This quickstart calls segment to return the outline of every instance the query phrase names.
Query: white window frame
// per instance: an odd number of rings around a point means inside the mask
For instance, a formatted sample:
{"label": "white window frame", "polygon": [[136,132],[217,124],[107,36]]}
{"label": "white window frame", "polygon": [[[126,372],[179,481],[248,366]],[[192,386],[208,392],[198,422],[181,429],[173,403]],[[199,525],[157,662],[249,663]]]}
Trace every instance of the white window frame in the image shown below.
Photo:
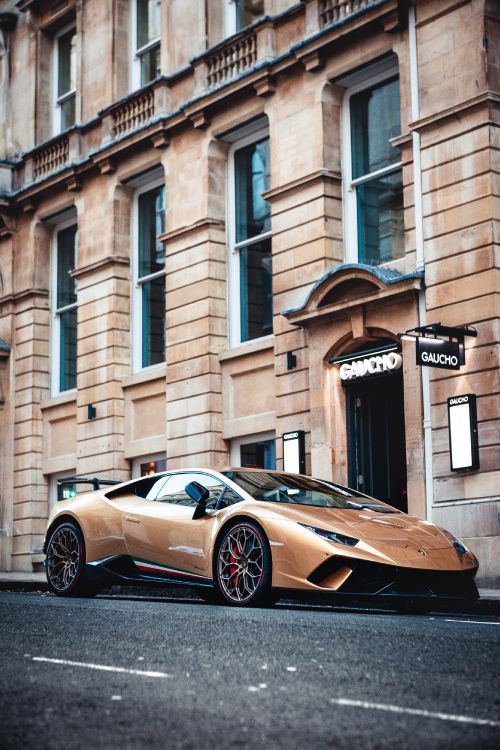
{"label": "white window frame", "polygon": [[156,453],[154,454],[149,454],[142,456],[135,457],[132,461],[132,479],[141,478],[140,468],[141,464],[152,461],[167,460],[166,453]]}
{"label": "white window frame", "polygon": [[[134,91],[142,87],[141,78],[141,57],[155,47],[159,45],[161,55],[161,29],[159,36],[152,40],[149,40],[146,44],[137,49],[137,0],[131,0],[131,30],[130,34],[131,58],[131,68],[130,79],[131,91]],[[161,25],[161,16],[160,18],[160,27]]]}
{"label": "white window frame", "polygon": [[228,282],[229,342],[230,348],[247,345],[267,339],[272,339],[273,333],[246,341],[241,341],[240,277],[240,266],[239,249],[265,239],[272,239],[272,225],[269,231],[238,243],[236,241],[236,226],[235,153],[245,147],[269,137],[269,130],[266,126],[232,143],[228,155],[228,179],[226,217],[229,217],[227,233],[229,250],[228,269]]}
{"label": "white window frame", "polygon": [[58,490],[57,481],[60,480],[75,476],[76,474],[76,470],[68,470],[66,471],[60,472],[49,475],[48,510],[49,508],[49,514],[58,501],[57,498]]}
{"label": "white window frame", "polygon": [[[52,87],[53,93],[52,118],[52,129],[55,136],[63,132],[62,125],[62,114],[61,105],[71,98],[75,98],[75,123],[76,121],[76,87],[70,90],[59,97],[58,94],[59,72],[59,42],[60,38],[73,29],[76,36],[76,25],[74,21],[58,31],[54,37],[53,44],[52,67]],[[78,66],[78,60],[75,64],[75,70]]]}
{"label": "white window frame", "polygon": [[[237,26],[237,4],[238,0],[225,0],[224,14],[225,36],[229,37],[243,30],[245,27],[238,29]],[[262,17],[266,14],[264,13]]]}
{"label": "white window frame", "polygon": [[276,442],[276,435],[274,431],[270,431],[266,432],[253,434],[231,439],[229,452],[230,456],[230,466],[237,467],[241,466],[241,447],[248,444],[259,442],[272,440]]}
{"label": "white window frame", "polygon": [[[376,177],[384,176],[402,168],[402,161],[392,163],[391,165],[353,180],[352,172],[351,108],[350,104],[352,96],[386,81],[396,77],[400,82],[399,69],[394,66],[372,74],[368,72],[366,77],[350,86],[346,91],[344,95],[342,110],[343,195],[343,212],[345,263],[359,263],[357,204],[356,187]],[[383,266],[394,262],[398,259],[393,259],[381,264]]]}
{"label": "white window frame", "polygon": [[[165,191],[165,181],[163,177],[151,181],[137,188],[133,196],[131,229],[132,233],[131,243],[132,249],[132,321],[131,332],[132,372],[150,371],[165,366],[165,360],[159,363],[143,367],[142,362],[142,287],[143,283],[166,275],[166,257],[164,268],[158,271],[143,277],[138,277],[139,255],[139,196],[163,185]],[[165,353],[167,343],[165,330]]]}
{"label": "white window frame", "polygon": [[57,307],[57,292],[58,278],[57,261],[58,249],[57,245],[58,241],[58,234],[62,231],[70,227],[75,226],[77,230],[75,237],[75,268],[77,267],[78,251],[78,224],[76,218],[73,218],[55,225],[52,238],[51,257],[50,312],[51,310],[51,327],[50,340],[51,338],[50,368],[51,395],[55,396],[61,393],[75,393],[77,388],[61,391],[60,372],[60,359],[61,355],[60,346],[60,314],[69,310],[78,308],[78,301],[60,308]]}

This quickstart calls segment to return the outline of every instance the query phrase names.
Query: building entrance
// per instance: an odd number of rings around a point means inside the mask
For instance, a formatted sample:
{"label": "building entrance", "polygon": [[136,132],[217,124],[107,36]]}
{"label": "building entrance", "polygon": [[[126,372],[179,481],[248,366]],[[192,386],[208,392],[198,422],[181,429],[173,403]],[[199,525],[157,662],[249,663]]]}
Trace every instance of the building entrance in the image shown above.
{"label": "building entrance", "polygon": [[347,425],[348,439],[348,466],[349,486],[385,501],[403,511],[407,512],[407,486],[405,432],[403,390],[403,379],[401,371],[392,374],[351,381],[346,386]]}

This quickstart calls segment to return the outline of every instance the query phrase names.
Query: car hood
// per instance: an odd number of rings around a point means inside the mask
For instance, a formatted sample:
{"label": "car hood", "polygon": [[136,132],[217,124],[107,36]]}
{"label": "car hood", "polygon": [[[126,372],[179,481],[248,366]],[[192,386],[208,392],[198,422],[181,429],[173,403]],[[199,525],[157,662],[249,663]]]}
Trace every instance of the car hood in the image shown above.
{"label": "car hood", "polygon": [[[330,530],[334,530],[367,542],[390,543],[401,542],[411,540],[428,549],[442,549],[450,546],[450,541],[439,528],[415,517],[397,513],[391,514],[365,510],[327,508],[308,506],[284,506],[279,504],[279,514],[283,517],[296,522]],[[272,509],[277,511],[276,507]]]}

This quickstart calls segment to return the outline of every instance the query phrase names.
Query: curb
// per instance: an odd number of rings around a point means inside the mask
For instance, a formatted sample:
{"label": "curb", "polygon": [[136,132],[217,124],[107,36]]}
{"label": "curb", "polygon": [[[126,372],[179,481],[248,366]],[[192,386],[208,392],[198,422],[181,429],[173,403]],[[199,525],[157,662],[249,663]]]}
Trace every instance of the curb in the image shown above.
{"label": "curb", "polygon": [[[118,586],[102,590],[102,594],[111,597],[120,597],[158,599],[194,600],[201,603],[201,600],[193,590],[188,588],[176,587],[169,588],[165,587]],[[437,608],[431,611],[441,614],[480,616],[500,615],[500,596],[496,598],[481,598],[471,606],[452,608],[447,612],[445,608]],[[343,600],[338,605],[330,600],[311,599],[310,601],[300,601],[301,606],[309,604],[314,607],[323,606],[333,609],[343,610],[348,609],[373,609],[379,611],[393,611],[390,606],[384,603],[374,602],[373,607],[367,606],[366,601],[362,602],[358,600]],[[16,580],[0,579],[0,590],[15,592],[48,592],[48,586],[44,577],[40,580]],[[281,605],[300,603],[292,599],[280,599]]]}

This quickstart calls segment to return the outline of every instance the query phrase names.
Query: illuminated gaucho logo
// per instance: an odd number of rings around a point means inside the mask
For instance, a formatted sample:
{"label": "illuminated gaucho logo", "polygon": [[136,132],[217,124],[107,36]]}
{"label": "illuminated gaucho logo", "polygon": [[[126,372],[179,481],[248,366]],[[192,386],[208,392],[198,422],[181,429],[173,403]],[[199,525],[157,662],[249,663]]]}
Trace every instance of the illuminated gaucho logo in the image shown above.
{"label": "illuminated gaucho logo", "polygon": [[402,366],[403,362],[401,354],[394,352],[390,352],[372,356],[362,359],[354,360],[348,363],[346,362],[340,366],[340,376],[343,381],[351,380],[392,371],[399,370]]}

